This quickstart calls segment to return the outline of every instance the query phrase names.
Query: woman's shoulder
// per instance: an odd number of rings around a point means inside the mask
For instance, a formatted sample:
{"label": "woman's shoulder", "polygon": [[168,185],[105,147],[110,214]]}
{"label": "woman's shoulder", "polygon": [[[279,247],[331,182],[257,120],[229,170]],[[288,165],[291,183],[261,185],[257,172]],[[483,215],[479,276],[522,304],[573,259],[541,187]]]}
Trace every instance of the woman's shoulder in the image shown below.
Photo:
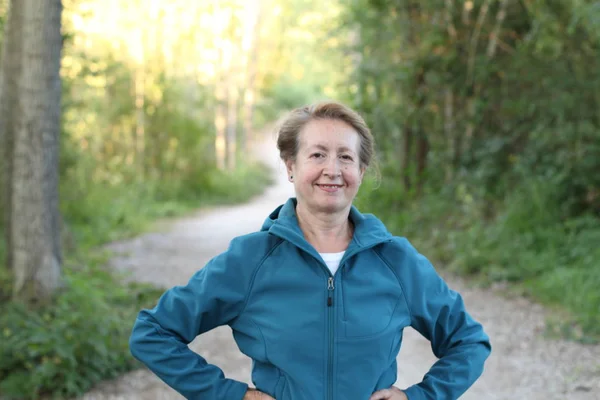
{"label": "woman's shoulder", "polygon": [[412,281],[419,280],[423,282],[429,281],[433,282],[439,279],[436,269],[428,258],[419,252],[410,242],[407,238],[399,236],[394,236],[390,241],[383,246],[380,255],[385,260],[388,265],[396,274],[399,279]]}
{"label": "woman's shoulder", "polygon": [[400,236],[391,236],[389,240],[381,246],[380,254],[393,269],[399,268],[406,269],[411,267],[416,267],[423,261],[427,261],[427,258],[420,253],[406,237]]}
{"label": "woman's shoulder", "polygon": [[268,255],[271,251],[281,243],[283,240],[264,231],[259,231],[235,237],[232,239],[226,252],[231,257],[239,257],[245,260],[258,259],[263,258]]}
{"label": "woman's shoulder", "polygon": [[384,245],[385,249],[389,251],[406,253],[408,255],[416,255],[419,253],[416,249],[412,244],[406,237],[402,236],[398,236],[392,235],[388,241]]}
{"label": "woman's shoulder", "polygon": [[270,253],[278,246],[279,240],[266,232],[256,232],[234,237],[230,242],[228,248],[215,256],[201,269],[204,273],[233,274],[239,279],[243,280],[247,278],[250,279]]}

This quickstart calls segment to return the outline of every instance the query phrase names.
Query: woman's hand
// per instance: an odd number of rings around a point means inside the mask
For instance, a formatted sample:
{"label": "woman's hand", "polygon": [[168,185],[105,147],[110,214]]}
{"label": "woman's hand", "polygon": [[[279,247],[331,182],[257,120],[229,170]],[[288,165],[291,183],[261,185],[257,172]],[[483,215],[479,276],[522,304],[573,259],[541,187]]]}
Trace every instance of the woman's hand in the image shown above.
{"label": "woman's hand", "polygon": [[372,394],[369,400],[408,400],[408,398],[404,392],[397,388],[393,386],[387,389],[380,390]]}
{"label": "woman's hand", "polygon": [[243,399],[244,400],[275,400],[275,399],[268,395],[255,389],[249,388],[246,393]]}

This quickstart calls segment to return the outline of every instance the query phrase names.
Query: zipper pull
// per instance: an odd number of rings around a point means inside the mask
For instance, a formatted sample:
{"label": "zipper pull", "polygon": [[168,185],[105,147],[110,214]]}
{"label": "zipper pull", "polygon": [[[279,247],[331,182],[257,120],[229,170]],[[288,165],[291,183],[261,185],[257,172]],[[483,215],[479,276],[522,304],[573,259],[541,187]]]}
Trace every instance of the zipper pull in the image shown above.
{"label": "zipper pull", "polygon": [[327,306],[330,307],[333,305],[333,301],[332,294],[334,289],[334,279],[333,277],[329,277],[328,280],[328,285],[327,290],[328,288],[329,293],[327,301]]}

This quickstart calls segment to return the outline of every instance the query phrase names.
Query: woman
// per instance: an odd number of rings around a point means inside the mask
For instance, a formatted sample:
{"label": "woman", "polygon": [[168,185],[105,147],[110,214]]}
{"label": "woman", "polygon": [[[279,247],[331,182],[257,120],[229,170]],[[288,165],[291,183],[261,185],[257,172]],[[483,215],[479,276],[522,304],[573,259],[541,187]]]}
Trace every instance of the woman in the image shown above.
{"label": "woman", "polygon": [[[154,309],[140,311],[130,341],[131,352],[164,381],[188,399],[250,400],[255,399],[300,400],[387,400],[456,399],[479,377],[490,351],[489,340],[482,328],[466,311],[460,295],[449,289],[426,258],[419,254],[406,239],[392,236],[376,217],[360,213],[352,204],[374,153],[373,138],[363,119],[348,107],[330,102],[294,110],[283,123],[278,135],[278,147],[297,195],[267,217],[261,231],[233,239],[228,250],[214,258],[183,287],[175,287],[164,294]],[[253,360],[252,380],[257,389],[249,389],[246,384],[226,378],[218,367],[210,364],[186,347],[196,336],[223,324],[230,325],[240,350]],[[396,357],[400,348],[403,329],[410,325],[430,341],[438,360],[421,382],[404,390],[393,387],[397,377]]]}

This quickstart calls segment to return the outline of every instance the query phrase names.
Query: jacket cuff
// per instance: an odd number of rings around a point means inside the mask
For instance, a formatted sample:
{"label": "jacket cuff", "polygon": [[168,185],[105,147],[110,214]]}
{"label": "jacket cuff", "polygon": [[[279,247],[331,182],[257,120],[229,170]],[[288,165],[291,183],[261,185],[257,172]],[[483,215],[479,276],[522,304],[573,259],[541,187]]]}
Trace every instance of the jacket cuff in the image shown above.
{"label": "jacket cuff", "polygon": [[408,400],[427,400],[424,393],[423,389],[417,385],[414,385],[404,390],[405,395],[407,396]]}
{"label": "jacket cuff", "polygon": [[244,397],[248,389],[248,384],[238,381],[230,379],[226,379],[226,381],[220,394],[220,399],[227,400],[243,400]]}

